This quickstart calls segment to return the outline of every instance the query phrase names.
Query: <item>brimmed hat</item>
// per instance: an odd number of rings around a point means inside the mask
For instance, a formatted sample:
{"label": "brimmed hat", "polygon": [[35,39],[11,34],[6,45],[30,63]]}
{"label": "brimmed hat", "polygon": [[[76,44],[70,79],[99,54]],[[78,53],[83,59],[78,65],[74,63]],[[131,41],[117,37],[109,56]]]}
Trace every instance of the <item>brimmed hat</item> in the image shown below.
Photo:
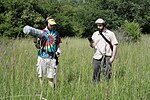
{"label": "brimmed hat", "polygon": [[102,18],[98,18],[95,22],[95,24],[102,24],[106,22],[102,19]]}
{"label": "brimmed hat", "polygon": [[51,18],[46,21],[51,25],[56,25],[56,23],[54,19]]}

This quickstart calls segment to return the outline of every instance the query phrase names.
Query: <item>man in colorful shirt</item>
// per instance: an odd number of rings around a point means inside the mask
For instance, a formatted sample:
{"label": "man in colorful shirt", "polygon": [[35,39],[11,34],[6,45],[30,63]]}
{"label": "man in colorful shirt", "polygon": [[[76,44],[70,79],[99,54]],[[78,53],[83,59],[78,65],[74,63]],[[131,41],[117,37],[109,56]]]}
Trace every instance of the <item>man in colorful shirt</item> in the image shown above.
{"label": "man in colorful shirt", "polygon": [[54,19],[50,18],[47,18],[46,21],[46,28],[42,30],[40,30],[33,28],[29,26],[27,26],[23,29],[24,33],[33,35],[34,36],[39,38],[41,42],[40,43],[40,47],[38,51],[37,67],[38,77],[39,77],[41,86],[42,86],[43,82],[43,78],[46,77],[48,78],[50,86],[54,87],[56,83],[56,77],[57,73],[56,70],[57,72],[58,57],[60,53],[60,50],[59,45],[61,42],[61,40],[58,33],[55,29],[55,27],[56,23]]}

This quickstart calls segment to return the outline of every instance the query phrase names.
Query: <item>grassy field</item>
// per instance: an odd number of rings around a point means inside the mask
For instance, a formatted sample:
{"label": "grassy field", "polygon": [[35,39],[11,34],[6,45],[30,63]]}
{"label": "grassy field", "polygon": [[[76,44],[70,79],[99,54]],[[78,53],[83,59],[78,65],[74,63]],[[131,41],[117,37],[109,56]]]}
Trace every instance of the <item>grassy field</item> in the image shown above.
{"label": "grassy field", "polygon": [[58,77],[57,86],[55,90],[49,87],[47,80],[44,84],[43,89],[41,89],[37,76],[36,69],[36,55],[37,51],[33,44],[32,39],[16,40],[0,39],[0,100],[39,100],[40,98],[41,91],[43,91],[43,98],[46,98],[48,100],[150,100],[150,44],[149,39],[150,41],[150,36],[146,35],[141,37],[141,42],[135,43],[120,43],[118,47],[118,52],[112,68],[113,74],[109,86],[108,83],[102,80],[102,84],[93,86],[92,81],[92,63],[93,49],[89,47],[88,41],[86,39],[70,38],[66,38],[62,40],[63,42],[61,46],[62,52],[59,65],[58,72]]}

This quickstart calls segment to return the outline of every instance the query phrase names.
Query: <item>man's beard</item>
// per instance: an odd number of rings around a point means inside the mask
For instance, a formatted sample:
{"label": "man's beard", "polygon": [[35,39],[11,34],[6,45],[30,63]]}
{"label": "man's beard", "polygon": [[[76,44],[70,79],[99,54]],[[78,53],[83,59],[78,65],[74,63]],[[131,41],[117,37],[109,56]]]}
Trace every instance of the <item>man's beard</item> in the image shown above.
{"label": "man's beard", "polygon": [[101,32],[103,32],[104,28],[105,27],[97,29]]}

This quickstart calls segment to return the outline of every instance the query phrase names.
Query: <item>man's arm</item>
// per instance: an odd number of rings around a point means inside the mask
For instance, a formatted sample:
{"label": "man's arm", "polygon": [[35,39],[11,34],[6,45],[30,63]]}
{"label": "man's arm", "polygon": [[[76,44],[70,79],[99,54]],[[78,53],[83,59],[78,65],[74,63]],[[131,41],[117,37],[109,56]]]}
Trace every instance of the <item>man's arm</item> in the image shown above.
{"label": "man's arm", "polygon": [[112,55],[110,59],[110,62],[111,64],[114,60],[116,55],[117,49],[117,44],[114,44],[113,47]]}
{"label": "man's arm", "polygon": [[88,37],[88,38],[90,45],[91,48],[95,48],[95,47],[99,41],[98,39],[95,43],[91,37]]}
{"label": "man's arm", "polygon": [[95,48],[95,47],[99,41],[98,39],[96,42],[92,41],[94,42],[90,42],[90,46],[91,48]]}
{"label": "man's arm", "polygon": [[57,49],[56,54],[58,57],[61,53],[60,47],[60,43],[62,43],[61,38],[59,35],[59,33],[56,41]]}
{"label": "man's arm", "polygon": [[95,48],[95,47],[99,41],[95,42],[93,42],[91,43],[90,41],[90,47]]}

